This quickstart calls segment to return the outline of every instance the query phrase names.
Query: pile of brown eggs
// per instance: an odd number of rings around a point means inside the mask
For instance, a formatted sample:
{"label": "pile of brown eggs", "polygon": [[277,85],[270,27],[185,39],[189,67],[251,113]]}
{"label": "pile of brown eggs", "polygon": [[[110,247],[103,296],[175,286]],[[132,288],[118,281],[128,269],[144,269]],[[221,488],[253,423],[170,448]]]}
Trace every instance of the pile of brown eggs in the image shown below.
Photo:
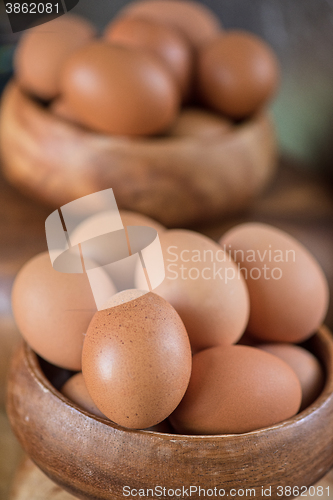
{"label": "pile of brown eggs", "polygon": [[31,95],[48,103],[53,113],[67,120],[100,133],[138,136],[168,133],[176,121],[182,105],[194,105],[210,108],[226,117],[227,121],[245,119],[262,109],[272,97],[278,85],[279,73],[276,57],[264,41],[252,34],[244,31],[224,30],[215,15],[202,4],[186,0],[142,0],[126,6],[106,28],[102,36],[97,38],[95,29],[88,21],[72,15],[67,15],[27,31],[20,40],[15,57],[15,74],[20,87]]}
{"label": "pile of brown eggs", "polygon": [[101,268],[100,286],[106,287],[110,297],[104,309],[97,311],[86,275],[61,273],[53,270],[48,253],[40,254],[26,264],[19,273],[14,284],[12,300],[15,319],[23,336],[36,353],[51,363],[76,372],[62,388],[62,393],[90,413],[108,418],[122,427],[192,434],[218,434],[247,432],[273,425],[289,418],[312,403],[320,393],[324,382],[323,370],[317,358],[301,344],[312,336],[322,324],[328,307],[328,286],[322,270],[312,255],[296,240],[282,231],[264,224],[250,223],[239,225],[225,233],[218,243],[201,234],[186,230],[167,230],[154,221],[138,214],[120,212],[124,226],[147,225],[157,230],[163,253],[166,275],[164,280],[154,291],[144,291],[140,275],[134,271],[131,284],[123,267],[121,279],[127,281],[129,287],[117,293],[116,278]]}

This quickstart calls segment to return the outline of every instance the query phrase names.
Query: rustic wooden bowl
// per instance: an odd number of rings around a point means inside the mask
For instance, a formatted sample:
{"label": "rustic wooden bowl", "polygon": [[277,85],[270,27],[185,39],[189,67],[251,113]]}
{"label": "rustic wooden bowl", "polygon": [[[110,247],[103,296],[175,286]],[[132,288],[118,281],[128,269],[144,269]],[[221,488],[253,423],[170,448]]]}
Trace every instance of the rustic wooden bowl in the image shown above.
{"label": "rustic wooden bowl", "polygon": [[276,168],[277,151],[274,128],[268,115],[263,113],[236,127],[230,132],[210,137],[177,136],[131,139],[123,137],[114,137],[93,133],[61,119],[23,93],[15,83],[11,82],[5,91],[2,100],[0,122],[0,143],[3,169],[6,177],[12,184],[55,207],[60,206],[79,197],[110,187],[114,189],[119,208],[129,209],[148,215],[168,226],[186,226],[243,209],[258,195],[270,180]]}
{"label": "rustic wooden bowl", "polygon": [[[67,373],[43,362],[43,371],[35,353],[25,343],[17,352],[12,361],[8,387],[7,410],[11,424],[22,446],[35,463],[52,479],[65,489],[82,499],[97,500],[124,499],[123,487],[128,486],[135,489],[152,488],[156,485],[164,486],[168,489],[187,488],[195,486],[207,489],[216,487],[224,490],[255,488],[257,498],[263,498],[261,487],[272,488],[270,499],[291,498],[288,493],[280,495],[277,486],[306,487],[320,480],[333,465],[333,339],[329,331],[324,327],[309,342],[308,346],[318,357],[325,368],[326,382],[322,393],[312,405],[295,417],[277,425],[256,431],[238,435],[190,436],[124,429],[104,419],[95,417],[70,402],[57,391]],[[199,495],[193,493],[191,498],[198,499]]]}

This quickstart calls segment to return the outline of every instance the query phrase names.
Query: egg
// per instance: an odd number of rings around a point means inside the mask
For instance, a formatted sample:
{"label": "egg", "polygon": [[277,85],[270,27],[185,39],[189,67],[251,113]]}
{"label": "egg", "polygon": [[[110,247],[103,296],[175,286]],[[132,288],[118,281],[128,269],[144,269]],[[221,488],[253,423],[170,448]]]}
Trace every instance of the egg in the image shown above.
{"label": "egg", "polygon": [[[117,291],[134,288],[135,269],[139,259],[138,254],[134,254],[104,268],[107,273],[116,287]],[[76,227],[72,234],[73,241],[84,241],[88,239],[87,235],[93,234],[92,232],[98,232],[104,235],[106,228],[110,227],[110,221],[113,215],[106,211],[98,213],[89,217]],[[161,224],[151,218],[138,213],[124,210],[119,210],[120,216],[124,227],[131,226],[147,226],[155,229],[157,233],[161,233],[166,230]],[[85,251],[87,257],[100,264],[108,261],[108,256],[110,251],[109,246],[109,242],[104,240],[99,242],[98,248],[92,246]],[[115,214],[114,224],[118,224],[118,213]],[[144,248],[144,243],[141,248]]]}
{"label": "egg", "polygon": [[179,405],[169,418],[172,425],[177,431],[186,434],[235,434],[253,431],[276,424],[293,416],[297,413],[301,402],[301,390],[300,383],[295,373],[285,362],[270,354],[252,347],[238,345],[213,347],[197,353],[193,357],[192,373],[189,385],[184,397]]}
{"label": "egg", "polygon": [[198,140],[205,141],[216,141],[217,137],[222,137],[233,130],[233,125],[231,121],[208,110],[199,108],[193,108],[189,107],[182,110],[176,119],[174,123],[168,132],[168,137],[179,137],[190,138],[194,141]]}
{"label": "egg", "polygon": [[257,347],[278,357],[284,361],[293,369],[301,383],[302,393],[302,399],[301,410],[306,408],[315,401],[315,399],[319,396],[324,384],[324,372],[317,358],[310,352],[300,346],[283,343],[278,343],[276,344],[261,344]]}
{"label": "egg", "polygon": [[222,247],[235,261],[245,277],[250,297],[250,316],[248,326],[248,332],[254,337],[266,342],[290,342],[299,343],[312,336],[323,322],[328,308],[329,294],[327,281],[321,268],[315,259],[303,245],[286,233],[274,227],[259,223],[246,223],[235,227],[222,236],[220,243]]}
{"label": "egg", "polygon": [[[23,337],[35,352],[51,363],[60,367],[77,371],[81,370],[81,356],[84,337],[89,324],[97,309],[87,275],[83,273],[72,274],[59,272],[53,269],[48,252],[44,252],[36,256],[25,264],[16,277],[12,292],[12,307],[16,323]],[[102,269],[97,269],[100,286],[108,296],[115,293],[114,284]]]}
{"label": "egg", "polygon": [[198,2],[185,0],[144,0],[131,3],[124,8],[120,13],[120,15],[144,18],[160,22],[166,25],[176,28],[186,36],[194,48],[196,48],[206,43],[215,37],[221,31],[221,25],[218,17],[208,8],[204,5]]}
{"label": "egg", "polygon": [[49,109],[55,116],[73,124],[80,125],[75,114],[69,107],[65,101],[60,97],[52,101]]}
{"label": "egg", "polygon": [[[160,241],[163,253],[166,275],[164,281],[153,291],[166,300],[176,309],[183,321],[190,339],[193,352],[217,345],[225,345],[237,342],[243,333],[247,324],[249,313],[249,303],[248,292],[242,275],[238,271],[236,266],[221,249],[218,244],[201,234],[186,230],[171,230],[160,234]],[[146,288],[143,274],[138,266],[136,278],[136,287]]]}
{"label": "egg", "polygon": [[113,43],[135,48],[146,50],[156,55],[165,65],[175,79],[183,96],[188,95],[192,72],[192,52],[188,41],[182,34],[171,27],[147,19],[126,17],[117,19],[109,24],[104,35],[105,39]]}
{"label": "egg", "polygon": [[95,34],[95,29],[90,22],[78,16],[67,14],[66,15],[25,31],[19,42],[14,59],[14,67],[16,78],[23,89],[44,100],[49,100],[58,95],[60,91],[59,84],[59,78],[62,66],[66,60],[71,54],[94,38]]}
{"label": "egg", "polygon": [[82,371],[89,394],[102,413],[119,425],[130,428],[147,428],[155,425],[164,420],[177,406],[185,393],[191,373],[191,353],[189,341],[185,328],[179,316],[170,304],[154,293],[135,290],[127,290],[114,295],[107,308],[95,314],[89,326],[84,343],[82,358]]}
{"label": "egg", "polygon": [[86,387],[82,373],[83,372],[79,372],[68,379],[68,380],[62,387],[60,392],[71,401],[75,403],[80,407],[98,417],[106,418],[99,410],[94,403],[91,398]]}
{"label": "egg", "polygon": [[178,111],[180,96],[176,83],[162,62],[148,52],[133,49],[100,41],[96,41],[78,50],[66,61],[61,76],[61,89],[65,100],[70,108],[84,126],[103,133],[126,135],[145,135],[161,133],[173,122]]}
{"label": "egg", "polygon": [[260,109],[273,95],[276,91],[279,79],[279,69],[277,59],[274,53],[266,43],[254,34],[241,31],[229,31],[223,33],[201,49],[198,54],[196,77],[199,96],[204,103],[216,110],[234,119],[246,118]]}

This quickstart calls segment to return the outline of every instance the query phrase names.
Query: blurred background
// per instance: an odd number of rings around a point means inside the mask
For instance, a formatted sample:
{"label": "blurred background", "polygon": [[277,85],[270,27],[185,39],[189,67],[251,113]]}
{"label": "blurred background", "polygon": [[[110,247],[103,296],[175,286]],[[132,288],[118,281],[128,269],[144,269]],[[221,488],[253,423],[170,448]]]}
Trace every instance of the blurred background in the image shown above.
{"label": "blurred background", "polygon": [[[220,225],[198,229],[216,239],[222,234],[222,230],[245,220],[258,220],[276,225],[297,237],[313,252],[323,267],[333,289],[333,113],[333,0],[199,0],[217,13],[225,29],[244,29],[258,34],[272,46],[280,60],[282,75],[280,90],[271,107],[277,131],[281,157],[279,174],[270,187],[257,201],[248,213],[220,221]],[[5,377],[11,353],[19,337],[11,314],[10,293],[14,277],[18,270],[30,257],[46,249],[44,222],[50,212],[49,208],[34,202],[8,185],[0,174],[0,449],[0,500],[7,500],[10,482],[21,454],[20,448],[10,430],[4,411]],[[0,0],[0,93],[12,74],[12,57],[20,34],[12,35],[4,9],[4,2]],[[122,0],[81,0],[72,12],[80,14],[94,22],[101,30],[128,1]],[[328,325],[333,329],[333,300],[327,320]]]}
{"label": "blurred background", "polygon": [[[331,137],[333,130],[333,0],[251,0],[199,0],[217,13],[226,29],[236,28],[249,30],[263,37],[276,51],[282,67],[282,80],[279,94],[272,107],[282,151],[292,154],[302,161],[304,168],[320,169],[333,178],[331,160],[333,149]],[[127,1],[123,0],[81,0],[72,11],[85,16],[102,29]],[[13,49],[19,34],[14,36],[10,34],[9,22],[4,12],[4,3],[0,2],[1,9],[0,22],[1,44],[0,57],[1,75],[0,82],[2,86],[8,77]]]}

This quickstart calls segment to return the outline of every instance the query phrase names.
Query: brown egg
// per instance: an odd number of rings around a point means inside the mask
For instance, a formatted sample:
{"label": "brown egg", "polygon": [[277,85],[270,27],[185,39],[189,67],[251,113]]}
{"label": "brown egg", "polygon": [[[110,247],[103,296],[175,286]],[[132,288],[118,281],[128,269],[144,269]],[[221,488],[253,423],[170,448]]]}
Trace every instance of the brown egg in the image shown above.
{"label": "brown egg", "polygon": [[301,402],[301,390],[300,383],[294,372],[285,362],[274,356],[252,347],[236,345],[210,348],[194,355],[191,379],[185,395],[180,404],[169,418],[175,429],[184,434],[219,434],[242,433],[256,430],[276,424],[293,416],[297,413]]}
{"label": "brown egg", "polygon": [[209,9],[204,5],[196,1],[180,0],[141,0],[143,1],[134,2],[127,6],[121,11],[121,15],[145,18],[163,23],[163,24],[177,28],[185,35],[194,47],[198,47],[211,40],[218,34],[221,29],[221,25],[217,16]]}
{"label": "brown egg", "polygon": [[150,427],[144,430],[155,432],[163,433],[167,433],[171,434],[175,433],[175,432],[170,423],[168,420],[169,419],[166,419],[154,426]]}
{"label": "brown egg", "polygon": [[95,405],[90,396],[86,387],[82,373],[83,372],[79,372],[71,377],[63,386],[60,392],[70,400],[75,403],[80,407],[96,416],[106,418]]}
{"label": "brown egg", "polygon": [[324,375],[323,370],[317,358],[310,352],[300,346],[288,344],[262,344],[257,347],[278,357],[287,363],[294,371],[300,380],[302,391],[302,402],[300,410],[307,408],[311,404],[312,404],[319,395],[323,387],[324,381]]}
{"label": "brown egg", "polygon": [[183,137],[190,137],[194,140],[198,139],[208,141],[215,141],[218,136],[222,137],[224,136],[233,129],[233,125],[229,120],[207,110],[198,108],[183,108],[171,128],[168,132],[168,136]]}
{"label": "brown egg", "polygon": [[[35,352],[49,362],[66,369],[81,370],[81,356],[84,336],[91,319],[97,310],[87,275],[83,273],[73,274],[57,272],[53,268],[47,251],[38,255],[26,263],[18,274],[15,280],[12,293],[12,307],[16,323],[22,335]],[[111,295],[116,291],[110,279],[101,268],[99,276],[102,287]]]}
{"label": "brown egg", "polygon": [[63,69],[61,80],[61,86],[64,98],[70,108],[75,114],[83,125],[100,132],[112,134],[135,135],[156,134],[164,131],[173,121],[178,111],[180,96],[174,79],[165,68],[164,64],[148,52],[111,44],[106,42],[98,41],[85,46],[76,52],[68,59]]}
{"label": "brown egg", "polygon": [[79,125],[77,118],[74,113],[68,106],[64,100],[60,97],[59,97],[52,102],[50,106],[50,110],[53,114],[62,119],[66,121],[74,124]]}
{"label": "brown egg", "polygon": [[[135,269],[139,258],[137,254],[127,258],[117,261],[115,264],[103,269],[107,272],[118,291],[135,288]],[[93,215],[77,226],[72,235],[73,241],[84,241],[87,239],[86,235],[92,234],[92,231],[98,229],[102,235],[105,231],[105,227],[109,227],[112,216],[109,212],[100,212]],[[119,210],[122,222],[124,227],[131,226],[146,226],[151,227],[160,233],[166,230],[161,224],[151,218],[138,213],[124,210]],[[89,258],[98,263],[104,262],[108,262],[109,251],[109,240],[101,241],[98,247],[98,255],[96,255],[94,247],[89,248],[85,255]],[[116,212],[115,217],[119,216]]]}
{"label": "brown egg", "polygon": [[22,88],[42,99],[47,100],[51,99],[58,95],[60,91],[59,84],[60,73],[63,65],[66,60],[71,54],[91,40],[95,35],[95,28],[86,20],[77,16],[66,14],[66,15],[53,20],[26,31],[21,38],[16,51],[14,61],[14,66],[16,77]]}
{"label": "brown egg", "polygon": [[119,210],[122,221],[124,226],[148,226],[154,228],[159,234],[167,230],[162,224],[161,224],[150,217],[136,212],[125,210]]}
{"label": "brown egg", "polygon": [[311,336],[323,322],[327,311],[329,296],[328,285],[323,272],[316,260],[299,242],[286,233],[274,227],[259,223],[247,223],[235,227],[226,233],[220,240],[222,247],[236,261],[246,280],[250,298],[250,315],[248,330],[251,335],[263,341],[288,342],[300,342]]}
{"label": "brown egg", "polygon": [[265,42],[253,34],[240,31],[231,31],[224,33],[202,48],[198,53],[197,72],[196,76],[199,95],[204,103],[232,118],[236,119],[245,118],[259,110],[273,95],[277,88],[279,77],[279,70],[277,60],[273,52]]}
{"label": "brown egg", "polygon": [[188,41],[181,33],[169,26],[146,19],[127,17],[117,19],[108,25],[104,37],[107,40],[113,43],[135,48],[147,50],[156,55],[165,65],[175,79],[183,96],[188,95],[192,72],[192,52]]}
{"label": "brown egg", "polygon": [[128,290],[115,295],[109,303],[109,308],[96,313],[89,326],[84,344],[82,358],[82,371],[90,395],[97,406],[106,416],[119,425],[131,428],[148,428],[164,420],[175,408],[183,397],[189,381],[191,370],[191,354],[189,340],[183,324],[175,310],[165,300],[153,293],[147,293],[136,290]]}
{"label": "brown egg", "polygon": [[[193,352],[213,346],[231,344],[236,342],[241,336],[247,324],[249,312],[249,300],[245,281],[235,265],[214,241],[198,233],[185,230],[170,230],[161,234],[160,239],[164,259],[166,275],[164,281],[153,291],[169,302],[176,309],[183,321],[190,339]],[[138,269],[136,283],[138,288],[144,288],[144,274]]]}

